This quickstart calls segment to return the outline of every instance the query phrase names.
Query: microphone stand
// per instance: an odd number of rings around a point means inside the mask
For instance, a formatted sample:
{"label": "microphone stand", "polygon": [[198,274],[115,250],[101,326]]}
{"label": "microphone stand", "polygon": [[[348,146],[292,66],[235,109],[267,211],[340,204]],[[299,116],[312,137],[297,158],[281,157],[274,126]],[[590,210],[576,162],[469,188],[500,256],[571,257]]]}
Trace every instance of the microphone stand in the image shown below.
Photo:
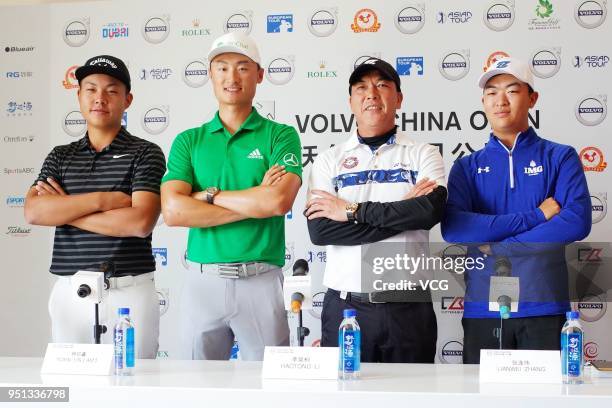
{"label": "microphone stand", "polygon": [[300,347],[304,347],[304,338],[310,334],[310,332],[309,328],[303,326],[303,313],[301,307],[298,314],[298,325],[297,329],[298,339],[298,346]]}
{"label": "microphone stand", "polygon": [[95,344],[101,344],[101,335],[107,332],[107,327],[104,325],[100,325],[99,322],[99,304],[95,302],[95,315],[94,334],[94,338]]}

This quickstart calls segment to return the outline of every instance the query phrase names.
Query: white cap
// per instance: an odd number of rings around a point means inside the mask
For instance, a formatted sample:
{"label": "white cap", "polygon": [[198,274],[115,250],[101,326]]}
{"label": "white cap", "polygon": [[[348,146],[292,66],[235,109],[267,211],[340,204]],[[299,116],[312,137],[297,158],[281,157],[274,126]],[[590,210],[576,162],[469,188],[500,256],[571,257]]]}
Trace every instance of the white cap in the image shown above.
{"label": "white cap", "polygon": [[255,41],[250,37],[241,33],[235,32],[230,32],[218,38],[214,41],[208,54],[208,58],[209,64],[217,56],[224,53],[238,53],[246,56],[258,64],[261,64],[259,52]]}
{"label": "white cap", "polygon": [[486,71],[480,76],[478,83],[480,88],[484,88],[489,79],[500,74],[508,74],[512,75],[521,81],[528,84],[533,89],[535,89],[533,75],[527,64],[520,60],[513,58],[501,58],[490,65]]}

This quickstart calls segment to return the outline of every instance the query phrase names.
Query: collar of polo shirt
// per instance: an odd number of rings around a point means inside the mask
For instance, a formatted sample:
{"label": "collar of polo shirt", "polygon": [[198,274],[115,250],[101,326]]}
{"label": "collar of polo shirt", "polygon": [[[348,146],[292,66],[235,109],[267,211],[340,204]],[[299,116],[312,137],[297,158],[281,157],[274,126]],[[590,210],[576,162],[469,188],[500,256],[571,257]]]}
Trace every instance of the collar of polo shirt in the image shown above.
{"label": "collar of polo shirt", "polygon": [[[343,145],[344,151],[348,151],[365,145],[359,142],[357,131],[358,130],[354,130],[349,138]],[[415,143],[408,138],[409,137],[401,132],[397,132],[394,137],[394,144],[405,145],[411,145]]]}
{"label": "collar of polo shirt", "polygon": [[[236,132],[237,134],[241,129],[255,130],[261,125],[263,118],[258,112],[254,106],[251,112],[245,121]],[[219,116],[219,112],[217,111],[213,119],[211,120],[210,125],[211,132],[216,132],[224,129],[223,124]]]}

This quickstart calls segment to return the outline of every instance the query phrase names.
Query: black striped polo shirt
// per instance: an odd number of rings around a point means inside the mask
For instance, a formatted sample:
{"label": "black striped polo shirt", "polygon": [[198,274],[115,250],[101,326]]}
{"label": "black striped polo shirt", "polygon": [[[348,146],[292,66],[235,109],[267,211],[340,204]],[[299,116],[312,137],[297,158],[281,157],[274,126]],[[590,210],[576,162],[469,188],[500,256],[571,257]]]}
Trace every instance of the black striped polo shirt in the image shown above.
{"label": "black striped polo shirt", "polygon": [[[159,194],[161,178],[165,172],[165,157],[161,149],[155,144],[146,140],[133,136],[123,126],[113,142],[98,153],[90,146],[87,134],[81,139],[72,143],[55,147],[47,157],[36,181],[45,181],[49,177],[55,178],[67,194],[120,191],[130,195],[137,191],[147,191]],[[79,270],[98,270],[101,263],[111,261],[115,264],[116,275],[137,275],[155,270],[155,261],[152,252],[151,244],[152,234],[145,238],[131,237],[111,237],[87,231],[68,225],[56,226],[50,272],[59,275],[70,275]]]}

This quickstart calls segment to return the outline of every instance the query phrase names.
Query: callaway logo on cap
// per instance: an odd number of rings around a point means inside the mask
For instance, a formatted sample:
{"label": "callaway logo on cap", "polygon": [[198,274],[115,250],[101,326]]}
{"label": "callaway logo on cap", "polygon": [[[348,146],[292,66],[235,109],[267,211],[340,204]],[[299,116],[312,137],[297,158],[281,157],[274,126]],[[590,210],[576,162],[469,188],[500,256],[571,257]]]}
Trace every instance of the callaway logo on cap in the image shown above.
{"label": "callaway logo on cap", "polygon": [[79,83],[86,77],[93,74],[103,74],[108,75],[117,79],[126,85],[128,93],[131,88],[131,81],[129,72],[125,64],[121,59],[108,55],[101,55],[99,56],[93,57],[87,60],[84,65],[80,67],[75,71],[75,75]]}

